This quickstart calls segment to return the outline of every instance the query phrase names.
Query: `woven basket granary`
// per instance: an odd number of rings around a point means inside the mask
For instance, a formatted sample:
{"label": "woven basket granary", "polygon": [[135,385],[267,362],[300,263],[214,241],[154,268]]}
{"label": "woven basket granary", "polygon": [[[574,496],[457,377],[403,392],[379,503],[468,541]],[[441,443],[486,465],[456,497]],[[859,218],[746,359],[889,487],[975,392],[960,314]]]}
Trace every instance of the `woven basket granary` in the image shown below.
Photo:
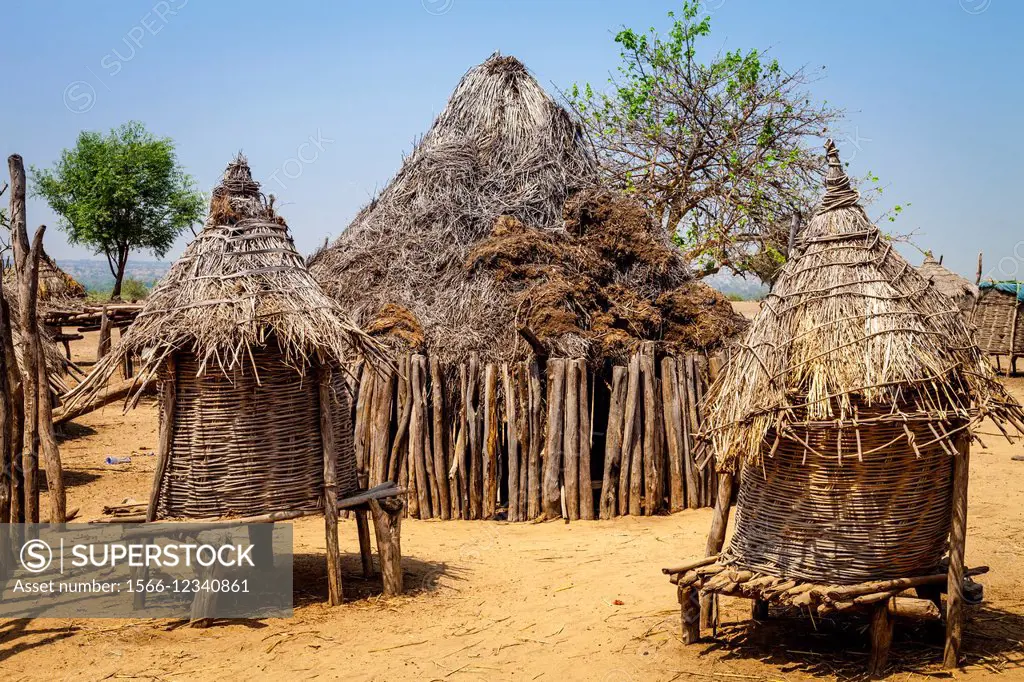
{"label": "woven basket granary", "polygon": [[734,535],[721,560],[762,574],[817,583],[843,584],[931,574],[940,568],[952,523],[954,458],[967,455],[972,428],[987,416],[1020,430],[1024,424],[1021,408],[995,377],[956,302],[902,258],[862,210],[831,141],[826,146],[829,166],[823,202],[797,243],[798,251],[785,267],[735,354],[710,390],[701,447],[722,471],[741,471]]}
{"label": "woven basket granary", "polygon": [[974,309],[973,322],[978,330],[978,343],[982,350],[992,355],[1024,356],[1024,306],[1019,292],[1024,285],[1016,282],[983,283],[978,301]]}

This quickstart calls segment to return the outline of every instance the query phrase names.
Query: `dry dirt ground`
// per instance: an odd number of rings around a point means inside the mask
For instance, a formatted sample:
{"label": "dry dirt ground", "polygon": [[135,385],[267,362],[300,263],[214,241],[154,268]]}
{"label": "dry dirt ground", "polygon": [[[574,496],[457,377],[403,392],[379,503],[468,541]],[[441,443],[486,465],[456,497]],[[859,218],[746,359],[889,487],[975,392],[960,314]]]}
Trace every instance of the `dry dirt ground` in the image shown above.
{"label": "dry dirt ground", "polygon": [[[683,647],[675,591],[659,568],[701,555],[711,512],[700,509],[668,516],[596,522],[526,524],[404,521],[402,538],[407,594],[390,600],[381,598],[379,580],[361,579],[354,521],[341,522],[346,604],[332,609],[325,606],[326,582],[322,521],[316,517],[296,522],[295,616],[291,619],[221,622],[201,631],[170,621],[40,619],[28,621],[0,620],[0,667],[3,679],[158,679],[547,680],[718,680],[849,679],[859,677],[867,658],[866,624],[862,620],[814,621],[793,613],[773,613],[770,622],[750,624],[746,600],[722,600],[720,629],[700,644]],[[969,608],[965,642],[966,665],[952,676],[940,671],[942,633],[930,628],[898,627],[890,661],[892,679],[1024,679],[1024,539],[1024,463],[1010,459],[1024,449],[987,435],[985,449],[976,446],[971,464],[968,564],[987,564],[984,606]],[[105,504],[129,498],[147,499],[154,457],[142,453],[156,446],[156,410],[150,401],[124,417],[116,406],[83,417],[73,426],[61,450],[69,480],[68,507],[81,507],[81,519],[96,518]],[[104,456],[134,454],[131,465],[104,466]],[[91,356],[95,347],[91,338],[76,347],[80,360]],[[1009,380],[1016,395],[1024,400],[1024,379]]]}

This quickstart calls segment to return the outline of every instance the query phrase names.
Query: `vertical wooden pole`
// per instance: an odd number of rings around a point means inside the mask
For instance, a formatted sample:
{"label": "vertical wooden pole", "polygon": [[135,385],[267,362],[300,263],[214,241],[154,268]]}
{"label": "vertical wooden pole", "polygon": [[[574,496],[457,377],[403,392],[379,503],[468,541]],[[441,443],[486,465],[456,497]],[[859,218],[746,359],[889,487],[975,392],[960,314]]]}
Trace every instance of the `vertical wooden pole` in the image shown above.
{"label": "vertical wooden pole", "polygon": [[659,509],[661,494],[659,483],[660,479],[660,440],[661,434],[658,428],[657,383],[655,372],[654,343],[647,342],[643,344],[641,359],[641,367],[643,386],[643,408],[644,420],[642,454],[644,481],[644,514],[648,516],[652,515]]}
{"label": "vertical wooden pole", "polygon": [[176,406],[176,381],[177,377],[175,356],[171,353],[165,363],[165,375],[160,384],[161,401],[159,415],[160,419],[159,430],[159,437],[154,476],[148,504],[146,520],[151,523],[157,517],[159,497],[163,479],[169,464],[173,445],[174,425]]}
{"label": "vertical wooden pole", "polygon": [[606,441],[602,483],[599,505],[599,514],[601,519],[610,519],[616,515],[620,473],[623,457],[623,426],[626,396],[627,368],[615,365],[612,370],[612,377],[608,424],[606,431]]}
{"label": "vertical wooden pole", "polygon": [[594,520],[594,498],[591,471],[592,426],[591,407],[593,402],[591,393],[589,389],[588,369],[585,361],[581,359],[576,361],[580,382],[579,421],[580,443],[579,474],[580,518],[586,520]]}
{"label": "vertical wooden pole", "polygon": [[[625,413],[623,427],[623,438],[619,486],[618,513],[623,516],[631,513],[631,486],[632,468],[640,464],[633,462],[634,447],[639,431],[639,423],[641,419],[639,403],[640,389],[640,359],[638,354],[634,354],[630,359],[627,368],[627,382],[625,404]],[[639,504],[637,504],[637,514],[639,510]]]}
{"label": "vertical wooden pole", "polygon": [[502,379],[505,402],[505,422],[507,433],[508,472],[508,510],[507,515],[508,521],[513,522],[519,521],[519,446],[517,410],[518,406],[518,395],[516,390],[515,371],[515,366],[511,367],[506,362],[502,367]]}
{"label": "vertical wooden pole", "polygon": [[363,367],[356,400],[354,431],[354,445],[356,460],[357,477],[360,487],[368,487],[369,481],[369,461],[371,426],[371,416],[376,370],[367,362]]}
{"label": "vertical wooden pole", "polygon": [[372,548],[370,542],[369,527],[366,510],[356,508],[355,513],[358,540],[360,551],[362,573],[365,578],[369,578],[373,575],[372,554]]}
{"label": "vertical wooden pole", "polygon": [[679,383],[681,387],[681,395],[685,397],[685,411],[683,415],[684,431],[684,470],[686,482],[687,507],[693,509],[698,508],[702,505],[701,482],[694,457],[695,438],[697,431],[697,401],[693,386],[692,377],[694,363],[692,355],[688,355],[679,365]]}
{"label": "vertical wooden pole", "polygon": [[460,404],[458,410],[458,431],[455,444],[455,454],[457,470],[457,477],[460,493],[459,497],[460,519],[470,519],[468,460],[468,410],[469,394],[467,365],[464,361],[459,367],[460,387]]}
{"label": "vertical wooden pole", "polygon": [[519,474],[519,498],[517,502],[519,520],[524,521],[528,519],[529,475],[529,455],[532,443],[530,405],[529,370],[528,363],[524,362],[517,363],[514,377],[516,385],[515,389],[517,404],[517,431],[519,442],[520,459]]}
{"label": "vertical wooden pole", "polygon": [[423,446],[425,469],[427,477],[429,496],[431,507],[430,519],[440,517],[439,502],[439,482],[435,467],[435,462],[433,454],[429,405],[429,394],[428,387],[429,371],[425,356],[420,355],[417,359],[419,366],[420,394],[419,398],[423,413]]}
{"label": "vertical wooden pole", "polygon": [[375,486],[384,482],[388,474],[388,459],[392,405],[394,400],[395,380],[394,370],[386,368],[381,370],[383,374],[375,379],[372,400],[371,412],[372,418],[369,438],[370,448],[369,487]]}
{"label": "vertical wooden pole", "polygon": [[565,361],[565,379],[564,426],[563,475],[566,513],[569,520],[578,520],[580,499],[579,476],[579,460],[580,440],[579,417],[580,404],[579,383],[579,367],[572,359]]}
{"label": "vertical wooden pole", "polygon": [[417,354],[411,357],[411,376],[410,383],[413,402],[413,408],[410,425],[410,433],[411,463],[414,463],[416,487],[420,519],[427,519],[432,518],[430,495],[430,485],[427,475],[424,446],[425,440],[425,424],[423,379],[420,362],[421,356]]}
{"label": "vertical wooden pole", "polygon": [[544,467],[542,483],[542,516],[548,519],[559,518],[561,514],[561,474],[564,432],[565,361],[561,359],[549,359],[547,364],[548,378],[546,439]]}
{"label": "vertical wooden pole", "polygon": [[407,450],[406,445],[408,439],[412,405],[410,398],[408,355],[399,360],[398,365],[397,388],[397,405],[399,413],[395,437],[391,447],[388,465],[388,480],[399,483],[404,488],[407,484],[407,467],[403,466]]}
{"label": "vertical wooden pole", "polygon": [[889,600],[883,600],[875,605],[873,611],[870,631],[871,639],[871,650],[868,665],[868,674],[873,679],[879,679],[884,677],[884,671],[887,664],[893,636],[893,619],[889,612]]}
{"label": "vertical wooden pole", "polygon": [[485,369],[484,392],[484,440],[483,467],[483,518],[491,519],[495,515],[498,499],[498,440],[499,436],[498,427],[497,392],[497,367],[492,363],[488,363]]}
{"label": "vertical wooden pole", "polygon": [[469,429],[470,481],[469,479],[470,518],[475,520],[483,517],[483,472],[482,453],[483,447],[481,430],[480,405],[478,401],[480,377],[479,360],[477,354],[472,354],[470,359],[469,372],[469,381],[467,399],[467,416]]}
{"label": "vertical wooden pole", "polygon": [[318,372],[320,415],[320,427],[323,451],[323,499],[326,539],[328,589],[330,606],[341,605],[343,598],[340,549],[338,543],[338,535],[336,463],[337,455],[332,417],[333,399],[331,392],[331,370],[321,365]]}
{"label": "vertical wooden pole", "polygon": [[679,399],[679,390],[675,357],[666,356],[661,362],[662,376],[663,407],[668,457],[669,508],[672,513],[685,508],[683,453],[682,411]]}
{"label": "vertical wooden pole", "polygon": [[[14,404],[8,370],[10,363],[16,363],[16,359],[5,352],[4,344],[0,343],[0,524],[11,523],[17,523],[16,514],[12,514],[16,490],[15,481],[15,453],[12,443],[14,424],[13,414]],[[9,547],[7,543],[8,537],[5,529],[0,525],[0,576],[6,577],[7,560]],[[5,336],[10,333],[10,320],[5,306],[0,306],[0,336]],[[0,272],[0,302],[4,297],[2,277]]]}
{"label": "vertical wooden pole", "polygon": [[532,360],[529,365],[530,439],[530,448],[528,478],[528,515],[530,519],[537,519],[542,514],[541,475],[541,453],[544,437],[544,428],[542,414],[543,402],[541,384],[540,370],[537,360]]}
{"label": "vertical wooden pole", "polygon": [[111,325],[106,306],[102,306],[96,356],[97,363],[104,358],[109,352],[111,348]]}
{"label": "vertical wooden pole", "polygon": [[382,500],[369,500],[368,505],[373,518],[381,570],[384,596],[395,596],[403,593],[403,576],[401,564],[401,550],[400,539],[402,508],[401,499],[390,498]]}
{"label": "vertical wooden pole", "polygon": [[[729,517],[732,492],[734,484],[734,475],[728,472],[721,472],[718,477],[718,485],[719,493],[713,513],[711,526],[706,544],[705,555],[710,556],[721,552],[724,542]],[[700,598],[700,610],[701,624],[705,627],[712,627],[714,594],[707,594]]]}
{"label": "vertical wooden pole", "polygon": [[438,504],[441,519],[446,520],[451,519],[451,499],[448,475],[448,451],[446,440],[447,428],[446,428],[443,387],[443,378],[438,358],[430,357],[430,368],[432,408],[433,454],[439,494]]}
{"label": "vertical wooden pole", "polygon": [[699,597],[698,591],[692,587],[679,587],[678,596],[681,608],[682,634],[683,644],[695,644],[700,638],[700,608],[698,603]]}
{"label": "vertical wooden pole", "polygon": [[21,377],[17,362],[13,338],[13,329],[14,323],[8,302],[4,296],[0,294],[0,311],[3,321],[0,325],[0,344],[5,361],[5,373],[9,396],[9,412],[2,426],[8,430],[7,460],[9,464],[7,471],[11,489],[9,517],[0,519],[0,523],[7,521],[11,523],[23,523],[25,503],[23,473],[21,466],[21,451],[24,428],[24,412],[23,389]]}
{"label": "vertical wooden pole", "polygon": [[968,438],[959,438],[958,454],[954,458],[953,484],[947,589],[946,635],[943,665],[945,669],[957,668],[962,637],[963,615],[963,578],[967,522],[970,444]]}

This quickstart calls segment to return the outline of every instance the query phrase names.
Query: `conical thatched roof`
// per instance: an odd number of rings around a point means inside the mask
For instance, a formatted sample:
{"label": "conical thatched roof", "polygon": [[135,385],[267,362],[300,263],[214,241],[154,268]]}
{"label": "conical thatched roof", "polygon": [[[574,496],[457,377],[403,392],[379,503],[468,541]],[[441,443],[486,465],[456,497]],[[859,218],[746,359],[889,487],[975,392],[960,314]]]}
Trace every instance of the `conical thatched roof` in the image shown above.
{"label": "conical thatched roof", "polygon": [[918,270],[924,278],[929,279],[939,291],[955,301],[962,310],[967,310],[971,308],[978,297],[979,293],[978,287],[959,275],[949,270],[932,257],[931,253],[927,253],[922,264],[918,266]]}
{"label": "conical thatched roof", "polygon": [[[598,355],[596,338],[576,320],[616,307],[609,297],[613,284],[638,300],[617,309],[650,311],[641,327],[662,329],[661,311],[652,303],[658,296],[692,280],[664,231],[649,224],[624,226],[620,235],[606,235],[607,247],[618,239],[622,252],[592,250],[588,266],[571,255],[595,242],[594,231],[609,228],[617,211],[606,196],[581,195],[596,182],[595,164],[575,120],[546,93],[517,58],[496,54],[464,75],[445,108],[389,185],[361,212],[333,244],[310,259],[311,271],[328,292],[366,328],[401,335],[404,345],[424,346],[445,362],[477,351],[487,360],[509,360],[529,351],[516,329],[541,319],[552,322],[548,329],[533,329],[553,354],[572,356]],[[720,321],[732,323],[731,310],[700,284],[691,285],[703,298],[698,308],[716,310]],[[531,277],[493,270],[507,255],[520,266],[536,257]],[[607,327],[620,323],[624,334],[644,335],[617,317]],[[583,300],[595,287],[603,289],[595,301]],[[644,256],[629,249],[634,243],[642,249],[654,249]],[[595,271],[602,271],[602,281],[591,287]]]}
{"label": "conical thatched roof", "polygon": [[[57,302],[70,299],[77,299],[85,297],[86,289],[69,274],[59,267],[55,261],[43,249],[40,255],[40,260],[38,270],[38,293],[40,302]],[[4,271],[4,286],[16,290],[17,286],[16,276],[13,266],[7,266]]]}
{"label": "conical thatched roof", "polygon": [[207,223],[147,298],[144,307],[116,347],[97,366],[87,384],[101,386],[127,353],[140,353],[144,361],[139,383],[150,381],[165,358],[176,351],[189,351],[197,357],[201,371],[228,371],[250,360],[250,351],[265,344],[276,344],[287,362],[299,368],[315,360],[345,364],[358,352],[379,356],[375,342],[346,321],[336,303],[325,294],[309,274],[302,256],[296,251],[285,221],[270,208],[244,157],[240,155],[227,166],[221,183],[213,190]]}
{"label": "conical thatched roof", "polygon": [[833,144],[826,143],[828,166],[824,201],[802,236],[803,248],[799,256],[787,263],[735,356],[710,391],[705,434],[721,467],[732,468],[741,460],[757,462],[768,430],[787,435],[796,433],[788,426],[805,420],[853,422],[855,405],[879,407],[899,419],[904,417],[976,422],[986,416],[1024,427],[1022,409],[1003,389],[952,302],[896,252],[861,208]]}

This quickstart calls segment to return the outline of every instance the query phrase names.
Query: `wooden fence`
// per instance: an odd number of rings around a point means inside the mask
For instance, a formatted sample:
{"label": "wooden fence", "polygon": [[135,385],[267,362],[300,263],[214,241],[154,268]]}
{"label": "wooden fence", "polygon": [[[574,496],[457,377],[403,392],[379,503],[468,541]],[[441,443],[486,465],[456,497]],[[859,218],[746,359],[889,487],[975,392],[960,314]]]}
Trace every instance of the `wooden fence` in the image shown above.
{"label": "wooden fence", "polygon": [[714,505],[718,478],[696,468],[692,441],[701,423],[700,400],[708,381],[707,360],[700,355],[655,357],[654,344],[647,344],[623,366],[606,366],[595,372],[583,360],[557,359],[500,364],[482,363],[475,357],[458,366],[444,367],[435,359],[414,353],[397,359],[397,370],[379,374],[362,368],[352,380],[356,458],[362,482],[371,486],[390,480],[408,488],[408,515],[419,518],[488,519],[504,514],[510,522],[562,517],[573,520],[649,514]]}

